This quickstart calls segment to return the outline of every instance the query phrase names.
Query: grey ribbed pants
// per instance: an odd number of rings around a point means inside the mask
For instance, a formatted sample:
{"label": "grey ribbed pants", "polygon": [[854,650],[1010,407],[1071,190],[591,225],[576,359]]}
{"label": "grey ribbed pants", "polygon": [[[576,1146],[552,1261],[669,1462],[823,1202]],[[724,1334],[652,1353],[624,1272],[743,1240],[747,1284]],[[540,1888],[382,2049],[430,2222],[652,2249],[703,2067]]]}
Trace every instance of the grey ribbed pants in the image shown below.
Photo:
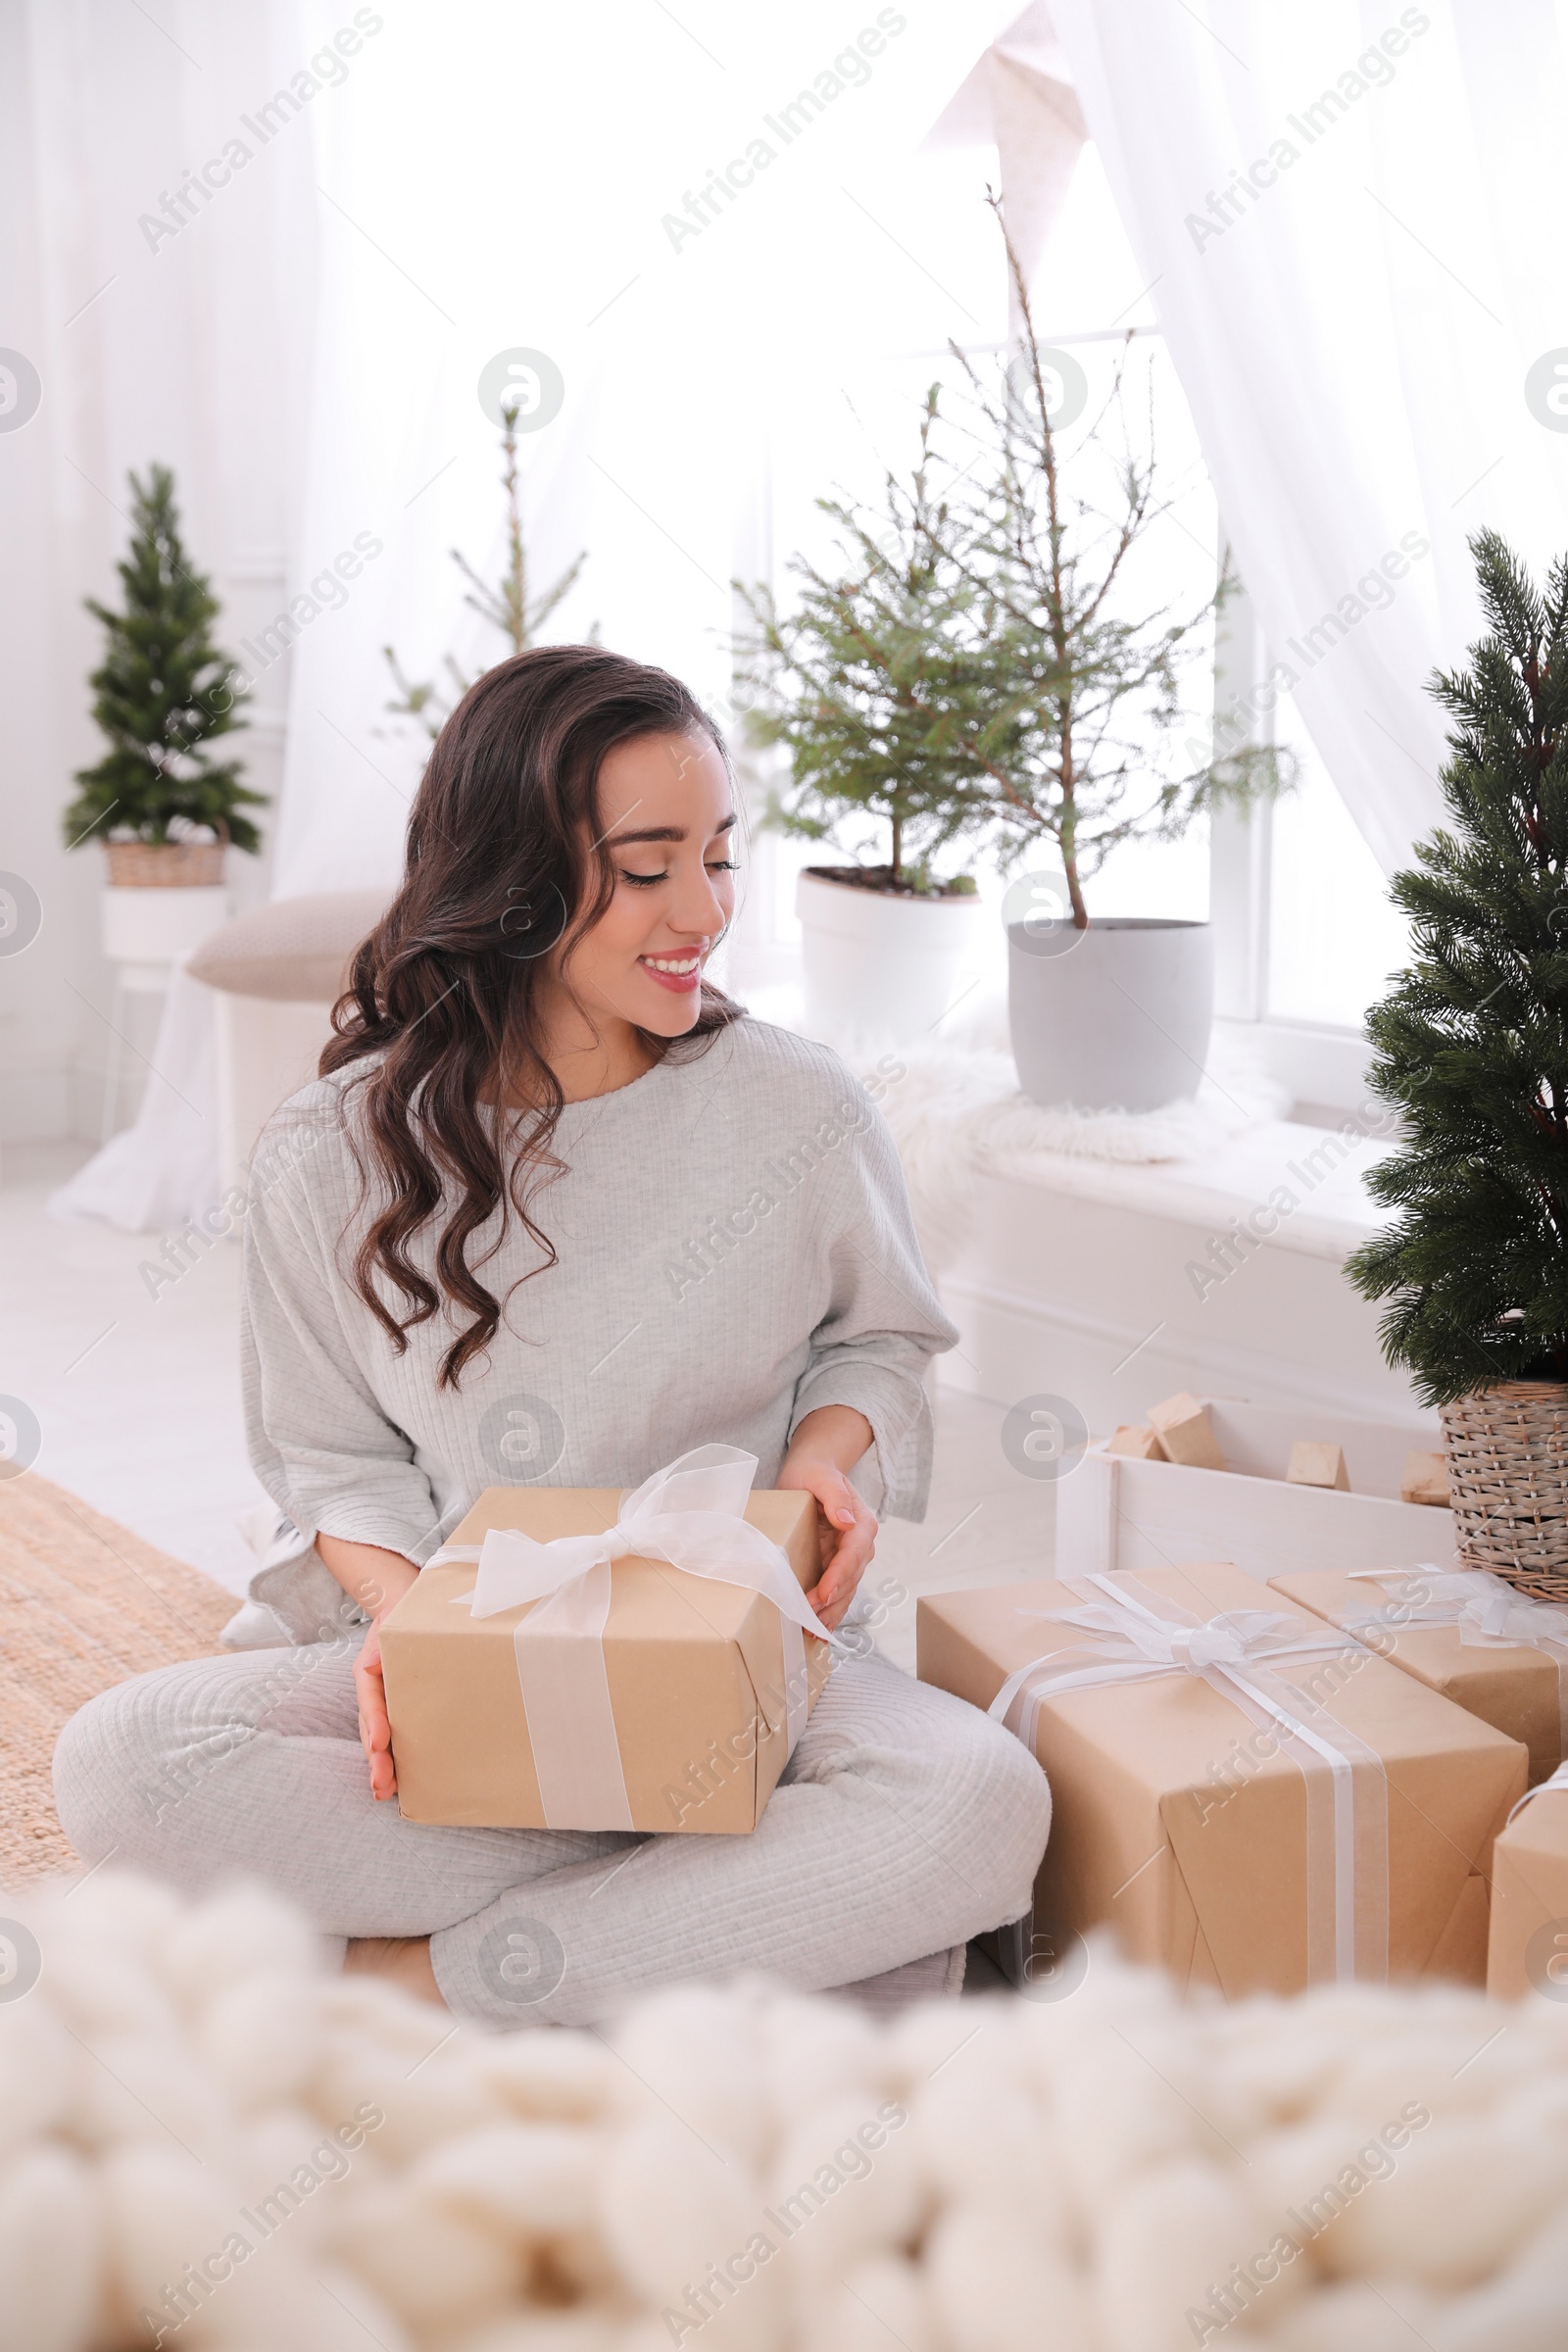
{"label": "grey ribbed pants", "polygon": [[598,2022],[635,1994],[667,1983],[763,1971],[804,1991],[850,1985],[952,1947],[1025,1911],[1051,1824],[1046,1776],[1018,1741],[976,1710],[869,1657],[835,1670],[757,1830],[748,1836],[589,1834],[415,1825],[369,1795],[351,1673],[359,1639],[173,1665],[137,1678],[91,1700],[63,1731],[54,1762],[58,1810],[68,1836],[87,1862],[113,1858],[199,1891],[237,1872],[259,1879],[295,1900],[326,1934],[429,1936],[436,1981],[454,2013],[495,2027]]}

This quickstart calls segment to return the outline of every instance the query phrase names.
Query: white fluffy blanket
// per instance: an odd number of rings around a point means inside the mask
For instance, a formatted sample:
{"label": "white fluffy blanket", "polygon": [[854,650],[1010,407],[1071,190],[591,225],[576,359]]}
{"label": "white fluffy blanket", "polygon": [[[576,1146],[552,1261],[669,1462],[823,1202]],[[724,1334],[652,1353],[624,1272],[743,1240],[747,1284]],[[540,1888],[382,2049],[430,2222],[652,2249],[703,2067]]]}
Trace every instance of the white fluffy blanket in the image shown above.
{"label": "white fluffy blanket", "polygon": [[1265,1121],[1287,1115],[1291,1100],[1245,1047],[1217,1038],[1196,1097],[1151,1113],[1041,1107],[1021,1092],[1012,1056],[989,1016],[978,1019],[966,1040],[895,1050],[847,1034],[834,1042],[876,1098],[898,1144],[927,1262],[937,1272],[953,1261],[973,1213],[973,1182],[977,1172],[1021,1173],[1060,1156],[1134,1164],[1190,1159]]}
{"label": "white fluffy blanket", "polygon": [[0,1985],[0,2343],[13,2352],[128,2352],[158,2339],[226,2352],[652,2352],[674,2343],[726,2352],[1183,2352],[1197,2342],[1254,2352],[1560,2352],[1568,2304],[1568,2007],[1500,2009],[1460,1990],[1331,1992],[1298,2001],[1182,2007],[1165,1984],[1094,1953],[1085,1979],[1061,1998],[942,2003],[879,2028],[845,2006],[752,1984],[657,1996],[607,2035],[555,2030],[485,2038],[380,1984],[323,1974],[303,1924],[269,1898],[238,1891],[190,1907],[150,1885],[102,1871],[78,1885],[0,1898],[42,1951],[38,1982],[13,1931]]}

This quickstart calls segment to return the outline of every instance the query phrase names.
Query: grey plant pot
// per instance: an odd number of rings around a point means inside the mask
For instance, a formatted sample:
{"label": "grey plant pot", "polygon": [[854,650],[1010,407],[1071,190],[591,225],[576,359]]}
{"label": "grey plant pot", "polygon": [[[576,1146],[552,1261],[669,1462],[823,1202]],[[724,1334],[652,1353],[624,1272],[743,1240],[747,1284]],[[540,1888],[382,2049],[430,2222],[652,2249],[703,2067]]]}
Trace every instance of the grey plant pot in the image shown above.
{"label": "grey plant pot", "polygon": [[1041,1105],[1136,1112],[1153,1110],[1195,1094],[1204,1066],[1212,1020],[1213,979],[1212,935],[1208,924],[1149,918],[1097,919],[1082,933],[1056,922],[1008,924],[1010,1032],[1020,1084]]}

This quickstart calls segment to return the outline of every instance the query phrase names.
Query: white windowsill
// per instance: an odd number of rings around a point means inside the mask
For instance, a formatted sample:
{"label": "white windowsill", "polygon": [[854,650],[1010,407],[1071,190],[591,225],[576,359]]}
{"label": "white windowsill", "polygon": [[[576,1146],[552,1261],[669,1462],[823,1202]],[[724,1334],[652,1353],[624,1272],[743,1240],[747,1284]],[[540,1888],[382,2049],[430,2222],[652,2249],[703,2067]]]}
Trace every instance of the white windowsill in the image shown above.
{"label": "white windowsill", "polygon": [[[1223,1233],[1236,1218],[1245,1221],[1281,1190],[1294,1197],[1294,1205],[1276,1202],[1271,1231],[1256,1235],[1263,1245],[1337,1263],[1387,1220],[1388,1213],[1366,1192],[1365,1173],[1392,1149],[1385,1139],[1344,1134],[1338,1123],[1365,1094],[1358,1080],[1368,1049],[1359,1034],[1276,1022],[1225,1022],[1224,1027],[1259,1040],[1271,1073],[1337,1122],[1332,1126],[1293,1119],[1267,1121],[1188,1160],[1130,1164],[1045,1152],[992,1164],[988,1175],[1060,1197],[1096,1201]],[[757,1017],[790,1029],[802,1028],[798,949],[783,948],[771,958],[747,949],[730,983]]]}
{"label": "white windowsill", "polygon": [[[1212,1230],[1222,1237],[1233,1222],[1272,1204],[1271,1230],[1253,1229],[1260,1244],[1339,1263],[1389,1217],[1366,1192],[1365,1173],[1392,1149],[1386,1141],[1360,1136],[1348,1141],[1337,1131],[1294,1121],[1270,1121],[1188,1161],[1128,1164],[1054,1155],[995,1169],[995,1175],[1059,1196],[1098,1201]],[[1277,1193],[1290,1194],[1292,1201],[1272,1199]]]}

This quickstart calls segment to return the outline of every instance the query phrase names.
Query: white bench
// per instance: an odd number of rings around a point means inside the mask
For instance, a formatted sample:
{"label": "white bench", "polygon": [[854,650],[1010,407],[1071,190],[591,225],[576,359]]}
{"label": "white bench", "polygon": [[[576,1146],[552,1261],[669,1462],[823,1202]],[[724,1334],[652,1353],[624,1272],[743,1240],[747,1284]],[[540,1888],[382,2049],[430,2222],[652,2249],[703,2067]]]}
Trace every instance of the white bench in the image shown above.
{"label": "white bench", "polygon": [[1058,1157],[977,1179],[968,1238],[940,1286],[961,1335],[958,1348],[942,1359],[942,1380],[1004,1403],[1046,1393],[1068,1398],[1097,1437],[1142,1417],[1150,1404],[1178,1390],[1246,1399],[1298,1416],[1297,1436],[1314,1436],[1325,1415],[1399,1426],[1412,1447],[1438,1445],[1436,1416],[1421,1413],[1405,1377],[1385,1365],[1377,1338],[1378,1312],[1345,1279],[1344,1258],[1385,1216],[1365,1192],[1365,1174],[1387,1143],[1295,1122],[1271,1121],[1190,1161],[1133,1165]]}

